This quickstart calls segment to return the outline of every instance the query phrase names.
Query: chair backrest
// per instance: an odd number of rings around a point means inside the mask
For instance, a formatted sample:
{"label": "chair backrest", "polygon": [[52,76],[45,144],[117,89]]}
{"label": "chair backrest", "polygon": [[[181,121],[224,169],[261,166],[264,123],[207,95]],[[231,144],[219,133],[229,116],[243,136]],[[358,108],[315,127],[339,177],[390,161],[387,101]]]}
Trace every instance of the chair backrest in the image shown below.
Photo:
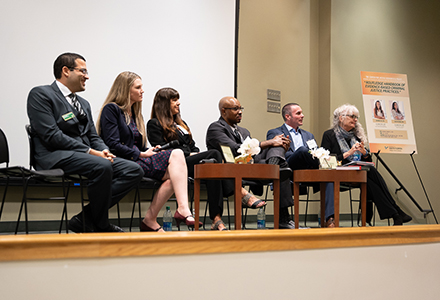
{"label": "chair backrest", "polygon": [[9,150],[8,146],[7,139],[3,131],[0,128],[0,164],[5,163],[7,168],[9,165]]}
{"label": "chair backrest", "polygon": [[34,155],[35,153],[34,146],[33,137],[35,133],[32,130],[31,125],[27,124],[25,127],[27,133],[29,144],[29,168],[32,169],[36,169],[35,166],[35,159]]}

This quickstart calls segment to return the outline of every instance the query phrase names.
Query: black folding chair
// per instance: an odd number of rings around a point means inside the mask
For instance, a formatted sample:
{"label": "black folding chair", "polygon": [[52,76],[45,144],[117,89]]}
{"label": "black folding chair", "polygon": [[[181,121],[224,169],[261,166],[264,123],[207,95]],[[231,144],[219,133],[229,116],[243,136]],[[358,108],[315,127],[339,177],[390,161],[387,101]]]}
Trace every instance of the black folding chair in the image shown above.
{"label": "black folding chair", "polygon": [[[66,227],[66,233],[68,232],[67,225],[67,204],[68,186],[66,189],[64,173],[61,169],[43,170],[35,170],[34,147],[32,137],[32,131],[30,125],[26,125],[26,130],[28,134],[30,155],[29,163],[30,163],[29,169],[19,166],[9,167],[9,150],[6,136],[0,128],[0,151],[1,155],[0,159],[0,163],[6,163],[6,167],[1,169],[0,168],[0,173],[7,177],[7,181],[2,202],[1,211],[3,208],[10,177],[21,177],[23,184],[23,195],[16,225],[15,234],[17,234],[23,209],[24,207],[25,221],[25,230],[27,235],[29,232],[27,202],[30,200],[60,200],[64,202],[63,210],[61,218],[59,233],[61,234],[63,222],[65,219]],[[62,191],[62,196],[41,198],[42,197],[28,197],[28,191],[29,183],[34,180],[48,184],[56,184],[58,187],[61,183]]]}

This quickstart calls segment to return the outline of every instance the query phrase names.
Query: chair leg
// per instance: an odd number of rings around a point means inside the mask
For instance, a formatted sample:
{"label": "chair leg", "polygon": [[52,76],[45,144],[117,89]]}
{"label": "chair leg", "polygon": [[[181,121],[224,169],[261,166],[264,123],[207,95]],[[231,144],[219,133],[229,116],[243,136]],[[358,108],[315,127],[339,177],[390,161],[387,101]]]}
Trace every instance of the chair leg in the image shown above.
{"label": "chair leg", "polygon": [[31,177],[25,178],[23,176],[23,193],[22,202],[20,208],[18,217],[16,225],[15,233],[17,235],[20,222],[22,211],[23,213],[23,206],[25,209],[25,230],[27,235],[28,233],[28,227],[27,208],[26,200],[27,198],[27,191],[28,183]]}
{"label": "chair leg", "polygon": [[203,229],[206,230],[205,226],[206,222],[207,212],[209,204],[208,200],[206,203],[204,214],[203,221]]}
{"label": "chair leg", "polygon": [[243,207],[242,210],[242,230],[245,230],[246,228],[246,223],[248,208],[246,208],[248,207],[244,208],[244,214],[243,211]]}
{"label": "chair leg", "polygon": [[307,227],[307,220],[308,212],[309,196],[309,190],[308,192],[309,187],[307,187],[307,196],[306,201],[305,216],[304,226]]}
{"label": "chair leg", "polygon": [[228,222],[229,230],[231,230],[231,222],[230,209],[229,202],[229,198],[226,198],[227,207],[228,215]]}
{"label": "chair leg", "polygon": [[121,227],[121,223],[120,210],[120,206],[118,201],[116,205],[117,207],[118,222],[118,226]]}
{"label": "chair leg", "polygon": [[[139,189],[138,198],[138,212],[139,228],[141,224],[141,222],[143,221],[142,218],[141,202],[140,191]],[[153,188],[151,199],[151,203],[153,201],[154,195],[156,190]]]}
{"label": "chair leg", "polygon": [[135,196],[133,202],[132,212],[131,215],[129,229],[130,233],[132,230],[132,225],[134,216],[135,206],[136,208],[137,199],[139,199],[138,201],[140,202],[139,191],[139,186],[136,187]]}
{"label": "chair leg", "polygon": [[0,221],[1,219],[1,218],[4,206],[5,201],[8,188],[9,184],[9,176],[7,176],[6,183],[3,195],[2,202],[0,209]]}
{"label": "chair leg", "polygon": [[[349,191],[350,203],[351,219],[351,223],[352,225],[350,226],[354,227],[353,209],[353,203],[354,199],[353,201],[352,196],[351,186],[349,186]],[[358,214],[358,223],[359,221],[359,212]],[[359,208],[360,206],[360,201],[359,203]]]}
{"label": "chair leg", "polygon": [[376,207],[377,206],[373,205],[373,226],[375,226],[376,211]]}
{"label": "chair leg", "polygon": [[16,223],[15,234],[19,233],[18,232],[18,230],[20,222],[22,212],[24,204],[24,200],[22,198],[22,200],[19,212],[18,218]]}
{"label": "chair leg", "polygon": [[80,178],[80,188],[81,200],[82,212],[83,228],[83,232],[86,232],[85,222],[86,218],[85,216],[85,212],[84,207],[85,209],[84,200],[85,200],[84,195],[84,186],[83,181],[81,175]]}
{"label": "chair leg", "polygon": [[120,205],[118,201],[116,204],[117,215],[118,223],[118,227],[122,228],[121,223],[120,207]]}
{"label": "chair leg", "polygon": [[62,182],[62,188],[63,192],[64,204],[63,211],[60,224],[59,234],[61,234],[62,230],[62,226],[65,219],[66,229],[66,234],[68,234],[68,228],[67,209],[67,201],[68,189],[66,194],[65,182],[63,177]]}
{"label": "chair leg", "polygon": [[188,188],[189,192],[189,197],[190,207],[190,211],[193,212],[194,195],[194,188]]}

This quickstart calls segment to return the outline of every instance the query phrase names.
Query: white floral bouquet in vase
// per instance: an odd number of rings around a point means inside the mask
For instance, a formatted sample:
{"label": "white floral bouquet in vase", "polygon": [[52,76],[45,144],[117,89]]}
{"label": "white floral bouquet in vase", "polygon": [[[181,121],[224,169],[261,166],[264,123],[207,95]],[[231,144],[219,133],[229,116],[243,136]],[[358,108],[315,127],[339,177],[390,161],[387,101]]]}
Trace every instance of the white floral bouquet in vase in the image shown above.
{"label": "white floral bouquet in vase", "polygon": [[333,168],[331,163],[330,162],[331,160],[330,151],[325,149],[321,147],[317,148],[315,148],[311,150],[309,150],[309,153],[315,158],[319,159],[320,163],[320,169],[331,169]]}
{"label": "white floral bouquet in vase", "polygon": [[253,163],[253,161],[252,156],[260,153],[261,149],[259,146],[260,142],[256,139],[247,137],[241,145],[239,149],[237,151],[242,154],[236,157],[235,158],[235,163],[243,164],[252,163]]}

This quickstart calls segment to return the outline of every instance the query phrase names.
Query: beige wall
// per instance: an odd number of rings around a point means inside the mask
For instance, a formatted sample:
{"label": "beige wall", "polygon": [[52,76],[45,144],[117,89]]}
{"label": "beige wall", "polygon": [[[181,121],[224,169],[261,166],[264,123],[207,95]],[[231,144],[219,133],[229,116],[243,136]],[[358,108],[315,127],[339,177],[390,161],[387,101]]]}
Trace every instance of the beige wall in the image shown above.
{"label": "beige wall", "polygon": [[260,140],[265,140],[267,129],[280,126],[283,122],[280,114],[269,113],[266,106],[267,100],[266,93],[267,89],[281,90],[281,105],[291,102],[301,103],[306,115],[304,128],[309,128],[311,124],[310,111],[310,1],[300,1],[284,0],[274,1],[256,0],[241,1],[240,15],[238,69],[238,98],[245,109],[241,126],[249,129],[254,137]]}
{"label": "beige wall", "polygon": [[[333,110],[341,104],[352,103],[360,109],[361,115],[360,122],[364,123],[360,78],[360,71],[371,71],[408,74],[409,88],[418,152],[414,157],[434,208],[440,210],[440,204],[437,197],[440,192],[436,171],[439,166],[438,160],[432,158],[432,152],[439,148],[438,133],[432,134],[440,126],[437,112],[440,108],[439,98],[440,42],[440,23],[438,16],[440,5],[439,1],[385,0],[328,0],[324,1],[278,0],[269,1],[242,0],[240,14],[238,97],[245,109],[242,125],[250,130],[257,139],[264,139],[266,131],[282,124],[281,115],[266,112],[266,88],[281,90],[282,105],[291,101],[300,102],[306,117],[303,128],[313,132],[319,144],[324,130],[330,126],[330,117]],[[409,155],[381,155],[400,180],[424,209],[429,208]],[[399,204],[421,222],[426,222],[423,216],[402,191],[396,196]],[[382,172],[393,194],[396,187],[395,183],[386,172]],[[435,222],[430,214],[428,222]],[[347,211],[347,205],[341,209]]]}
{"label": "beige wall", "polygon": [[[268,129],[280,126],[282,122],[281,115],[266,112],[266,89],[281,90],[281,106],[291,101],[300,103],[306,116],[303,128],[314,133],[319,144],[324,130],[329,127],[330,113],[338,106],[347,102],[357,105],[361,112],[360,122],[364,123],[360,82],[360,71],[374,71],[407,74],[418,150],[414,157],[435,210],[440,211],[440,202],[437,196],[440,192],[436,170],[440,167],[437,159],[432,158],[440,143],[436,137],[440,121],[436,112],[440,110],[439,94],[440,46],[440,22],[437,15],[440,8],[440,1],[386,0],[324,0],[241,0],[240,15],[238,66],[238,98],[245,108],[242,125],[250,130],[254,137],[264,141]],[[411,161],[409,155],[381,155],[423,208],[429,208]],[[426,222],[421,214],[403,192],[398,192],[398,203],[420,222]],[[16,219],[17,207],[5,206],[4,220]],[[386,173],[382,172],[391,190],[396,189],[396,184]],[[342,201],[342,213],[348,212],[348,201]],[[130,214],[131,198],[126,200],[127,213]],[[59,209],[50,214],[50,218],[58,218]],[[346,199],[348,194],[343,192],[342,199]],[[69,211],[77,212],[77,205]],[[433,223],[431,214],[427,222]]]}
{"label": "beige wall", "polygon": [[[440,189],[437,172],[440,165],[437,159],[433,159],[432,152],[440,148],[440,143],[437,132],[440,124],[437,112],[440,108],[440,93],[439,89],[440,77],[440,59],[439,55],[440,45],[440,22],[438,16],[440,9],[440,1],[384,0],[363,1],[359,0],[332,0],[331,31],[331,105],[333,109],[340,105],[348,102],[356,105],[362,111],[360,120],[364,125],[362,98],[360,84],[360,71],[371,71],[408,74],[411,106],[418,151],[414,158],[435,210],[440,211],[440,203],[438,196]],[[429,208],[409,155],[388,154],[382,156],[391,169],[423,208]],[[419,219],[424,217],[403,192],[398,192],[398,202],[414,216]],[[390,190],[395,191],[396,185],[389,176],[385,176]],[[432,214],[428,219],[433,222]]]}

